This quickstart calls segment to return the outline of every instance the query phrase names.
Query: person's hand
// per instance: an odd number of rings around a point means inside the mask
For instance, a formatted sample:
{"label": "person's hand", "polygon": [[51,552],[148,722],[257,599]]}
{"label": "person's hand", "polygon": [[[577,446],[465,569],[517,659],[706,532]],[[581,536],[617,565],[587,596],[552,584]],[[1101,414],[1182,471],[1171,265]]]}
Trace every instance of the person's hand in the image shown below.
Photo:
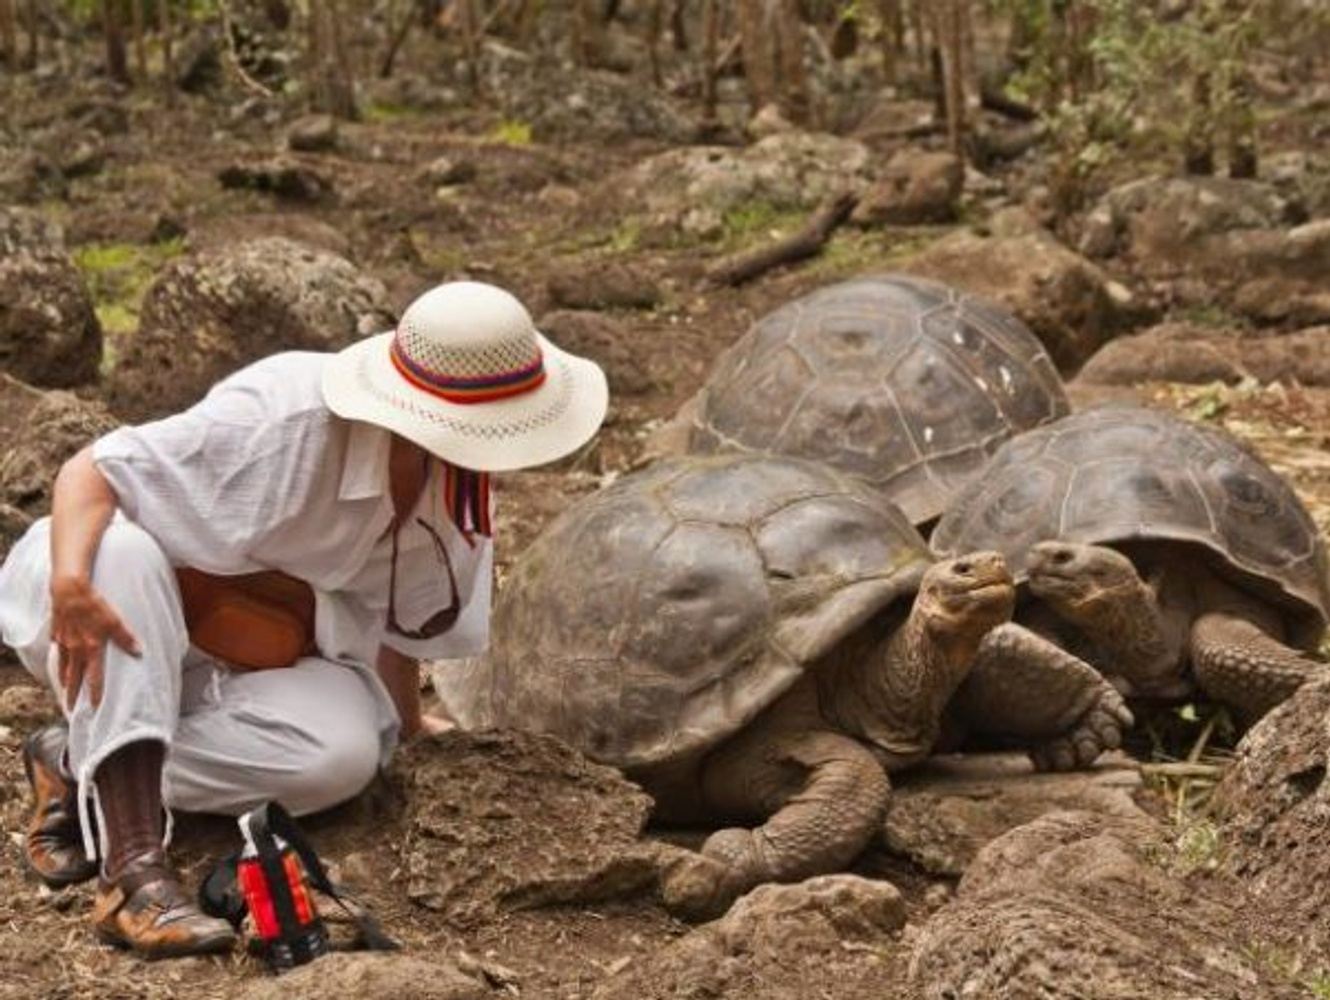
{"label": "person's hand", "polygon": [[452,719],[439,715],[426,713],[421,716],[421,724],[417,735],[426,736],[437,736],[457,729],[457,725]]}
{"label": "person's hand", "polygon": [[65,577],[52,581],[51,638],[58,648],[59,681],[64,694],[67,708],[72,709],[83,683],[87,681],[89,698],[94,708],[100,704],[104,687],[105,648],[108,641],[133,656],[140,655],[139,643],[115,611],[85,578]]}

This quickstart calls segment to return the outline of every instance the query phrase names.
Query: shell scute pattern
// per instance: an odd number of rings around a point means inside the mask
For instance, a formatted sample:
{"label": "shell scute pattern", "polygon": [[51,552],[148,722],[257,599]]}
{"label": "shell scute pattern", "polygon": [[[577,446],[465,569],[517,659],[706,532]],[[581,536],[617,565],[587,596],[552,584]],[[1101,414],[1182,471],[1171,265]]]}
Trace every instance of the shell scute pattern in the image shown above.
{"label": "shell scute pattern", "polygon": [[1325,547],[1306,509],[1285,481],[1239,442],[1218,429],[1197,425],[1167,413],[1136,407],[1105,407],[1082,412],[1032,431],[1000,449],[984,478],[961,492],[932,535],[935,548],[943,555],[982,547],[1001,550],[1019,576],[1032,543],[1052,539],[1099,543],[1151,540],[1188,542],[1201,546],[1215,563],[1240,583],[1323,625],[1330,602]]}
{"label": "shell scute pattern", "polygon": [[[645,766],[704,749],[745,725],[815,663],[815,654],[883,607],[912,593],[932,557],[926,544],[900,511],[862,483],[815,464],[787,459],[730,455],[710,457],[686,456],[631,474],[562,512],[515,565],[495,607],[493,645],[485,666],[489,716],[496,725],[517,724],[556,733],[599,759],[623,766]],[[820,642],[782,643],[781,635],[819,632]]]}
{"label": "shell scute pattern", "polygon": [[917,523],[938,515],[953,492],[979,472],[1000,444],[1018,432],[1066,414],[1069,406],[1052,362],[1035,336],[996,307],[931,281],[891,275],[857,279],[825,288],[783,306],[757,322],[723,357],[702,393],[700,411],[689,442],[693,452],[752,451],[815,458],[862,477],[892,496]]}

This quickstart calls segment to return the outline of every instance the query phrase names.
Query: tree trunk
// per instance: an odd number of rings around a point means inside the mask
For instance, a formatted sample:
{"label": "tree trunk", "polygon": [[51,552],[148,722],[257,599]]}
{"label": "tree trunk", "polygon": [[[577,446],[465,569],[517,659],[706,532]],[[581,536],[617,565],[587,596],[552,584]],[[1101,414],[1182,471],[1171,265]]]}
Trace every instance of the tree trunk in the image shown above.
{"label": "tree trunk", "polygon": [[37,0],[27,0],[25,7],[28,37],[27,53],[24,61],[27,67],[36,69],[40,56],[40,32],[39,15]]}
{"label": "tree trunk", "polygon": [[775,7],[782,0],[736,0],[744,70],[749,91],[751,111],[755,113],[778,98],[775,36],[777,19]]}
{"label": "tree trunk", "polygon": [[416,4],[413,0],[409,0],[401,21],[393,31],[383,59],[380,64],[378,74],[381,79],[391,78],[397,56],[417,18]]}
{"label": "tree trunk", "polygon": [[901,0],[878,0],[878,14],[880,22],[880,42],[884,79],[890,86],[898,82],[898,58],[900,51],[900,29],[902,17]]}
{"label": "tree trunk", "polygon": [[780,4],[777,36],[779,47],[779,61],[778,66],[781,94],[781,106],[790,120],[797,123],[808,124],[812,118],[805,63],[804,27],[799,8],[799,0],[781,0]]}
{"label": "tree trunk", "polygon": [[941,59],[941,70],[949,147],[956,156],[964,156],[965,124],[964,24],[963,4],[968,0],[937,0],[935,11],[935,28]]}
{"label": "tree trunk", "polygon": [[663,85],[663,74],[661,65],[659,49],[664,17],[663,7],[666,0],[652,0],[648,14],[647,33],[647,47],[650,69],[654,85],[659,88]]}
{"label": "tree trunk", "polygon": [[475,0],[454,0],[458,5],[458,24],[463,46],[468,86],[474,95],[480,92],[479,40],[479,17]]}
{"label": "tree trunk", "polygon": [[147,55],[146,50],[143,0],[130,0],[131,8],[131,19],[135,57],[135,70],[137,81],[141,84],[147,81]]}
{"label": "tree trunk", "polygon": [[11,73],[16,73],[18,69],[18,41],[16,0],[0,0],[0,53],[3,57],[6,70]]}
{"label": "tree trunk", "polygon": [[1183,143],[1184,168],[1187,174],[1206,176],[1214,175],[1215,170],[1214,132],[1212,125],[1212,103],[1211,81],[1208,73],[1198,73],[1193,82],[1193,105]]}
{"label": "tree trunk", "polygon": [[163,58],[163,79],[168,105],[174,106],[176,93],[176,80],[173,39],[173,25],[169,2],[165,0],[158,0],[156,7],[158,19],[158,28],[161,39]]}
{"label": "tree trunk", "polygon": [[704,118],[709,122],[715,121],[717,113],[717,78],[719,70],[717,64],[720,29],[719,0],[703,0],[702,15],[702,97]]}
{"label": "tree trunk", "polygon": [[357,118],[353,82],[342,39],[340,24],[340,5],[334,0],[324,0],[310,5],[310,60],[315,85],[313,89],[317,109],[345,119]]}
{"label": "tree trunk", "polygon": [[670,20],[672,39],[675,51],[681,53],[686,53],[689,49],[686,24],[686,5],[685,0],[671,0]]}
{"label": "tree trunk", "polygon": [[123,28],[121,4],[120,0],[102,0],[102,15],[108,75],[115,81],[127,84],[131,82],[128,70],[126,49]]}

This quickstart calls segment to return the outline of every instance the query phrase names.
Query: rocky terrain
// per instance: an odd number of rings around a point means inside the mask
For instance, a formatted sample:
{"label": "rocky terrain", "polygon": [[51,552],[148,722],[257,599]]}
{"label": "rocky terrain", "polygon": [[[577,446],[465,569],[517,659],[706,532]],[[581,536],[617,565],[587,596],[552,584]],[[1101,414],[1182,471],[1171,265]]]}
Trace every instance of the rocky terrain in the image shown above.
{"label": "rocky terrain", "polygon": [[[1018,150],[977,169],[951,155],[928,102],[907,89],[845,92],[826,132],[794,129],[778,115],[732,116],[703,128],[694,106],[622,70],[642,61],[631,48],[617,71],[550,67],[490,42],[480,60],[488,97],[469,101],[426,49],[406,49],[396,78],[368,83],[358,123],[308,115],[301,103],[216,81],[174,99],[110,83],[75,52],[72,70],[6,76],[0,130],[0,553],[49,503],[50,480],[62,459],[115,423],[156,418],[195,399],[220,375],[274,350],[336,348],[386,326],[414,296],[438,281],[470,276],[512,288],[555,341],[604,365],[614,397],[605,430],[591,446],[555,467],[505,476],[500,481],[500,575],[555,512],[653,455],[657,434],[753,318],[791,297],[842,277],[889,269],[938,278],[1005,303],[1045,341],[1078,406],[1128,398],[1228,427],[1290,479],[1324,531],[1330,527],[1330,163],[1325,80],[1264,94],[1262,166],[1255,179],[1180,176],[1171,162],[1144,160],[1104,180],[1078,212],[1050,208],[1046,151],[1026,141],[1029,124],[984,118],[986,141]],[[1306,689],[1239,741],[1201,705],[1142,729],[1131,747],[1084,775],[1035,777],[1016,756],[943,757],[903,779],[880,839],[846,874],[754,891],[719,921],[690,928],[659,907],[655,884],[676,849],[699,842],[700,831],[656,829],[640,789],[550,740],[515,734],[451,734],[407,748],[365,796],[308,824],[318,849],[406,947],[395,955],[342,954],[274,982],[246,955],[148,965],[98,946],[87,932],[88,887],[52,893],[23,878],[17,853],[28,802],[17,747],[56,708],[10,660],[0,675],[0,997],[123,997],[720,998],[1089,998],[1095,1000],[1330,997],[1329,682]],[[708,278],[716,262],[790,234],[832,193],[855,193],[858,206],[817,257],[734,288]],[[229,822],[183,817],[176,849],[191,879],[236,840]]]}

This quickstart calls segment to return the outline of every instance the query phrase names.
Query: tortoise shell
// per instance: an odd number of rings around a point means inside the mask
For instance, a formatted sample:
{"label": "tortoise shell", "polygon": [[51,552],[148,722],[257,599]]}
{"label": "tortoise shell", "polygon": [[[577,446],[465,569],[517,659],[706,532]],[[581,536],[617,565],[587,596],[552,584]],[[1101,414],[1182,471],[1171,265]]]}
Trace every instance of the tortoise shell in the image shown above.
{"label": "tortoise shell", "polygon": [[827,287],[785,305],[760,320],[723,355],[698,398],[688,449],[699,454],[728,450],[787,455],[822,461],[861,477],[888,494],[917,525],[939,516],[954,492],[975,478],[1001,444],[1020,432],[1067,414],[1069,407],[1059,375],[1038,338],[1001,307],[934,282],[898,275],[859,278]]}
{"label": "tortoise shell", "polygon": [[627,768],[669,762],[708,748],[741,729],[851,632],[897,600],[913,594],[932,557],[926,543],[898,508],[861,482],[816,464],[791,459],[734,456],[680,456],[626,476],[561,513],[517,561],[495,606],[490,654],[457,670],[439,671],[443,700],[464,725],[514,727],[553,733],[601,762]]}
{"label": "tortoise shell", "polygon": [[1311,646],[1324,630],[1330,602],[1325,546],[1309,514],[1286,481],[1228,433],[1157,410],[1128,406],[1106,406],[1085,411],[1019,436],[1000,449],[983,477],[960,492],[937,526],[931,541],[940,554],[982,547],[1002,551],[1019,580],[1030,546],[1045,539],[1107,544],[1144,540],[1168,540],[1196,544],[1210,554],[1210,563],[1239,585],[1284,607],[1302,645]]}

